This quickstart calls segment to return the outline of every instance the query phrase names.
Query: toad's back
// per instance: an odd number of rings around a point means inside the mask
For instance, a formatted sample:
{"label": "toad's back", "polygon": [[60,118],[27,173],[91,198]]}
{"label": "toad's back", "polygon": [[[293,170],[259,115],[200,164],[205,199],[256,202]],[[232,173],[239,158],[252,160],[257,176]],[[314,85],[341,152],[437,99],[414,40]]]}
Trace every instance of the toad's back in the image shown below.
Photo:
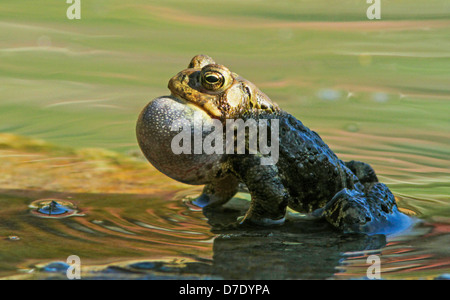
{"label": "toad's back", "polygon": [[290,205],[293,209],[303,212],[310,212],[325,205],[335,194],[344,188],[354,188],[355,184],[358,184],[358,179],[346,166],[331,150],[318,134],[305,126],[301,122],[291,115],[282,111],[279,115],[280,137],[279,148],[280,154],[277,166],[281,174],[282,180],[290,195]]}

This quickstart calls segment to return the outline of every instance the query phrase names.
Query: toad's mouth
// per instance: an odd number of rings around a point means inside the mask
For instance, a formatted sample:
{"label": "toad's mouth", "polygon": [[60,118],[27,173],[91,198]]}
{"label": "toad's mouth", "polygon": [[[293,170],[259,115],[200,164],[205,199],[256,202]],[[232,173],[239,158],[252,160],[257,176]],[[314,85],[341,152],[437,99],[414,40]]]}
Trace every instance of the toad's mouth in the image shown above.
{"label": "toad's mouth", "polygon": [[221,118],[223,114],[222,113],[212,102],[207,100],[207,99],[198,98],[192,99],[192,93],[187,99],[182,93],[181,95],[177,93],[172,92],[171,96],[179,100],[187,102],[193,104],[198,107],[204,111],[209,115],[214,118]]}

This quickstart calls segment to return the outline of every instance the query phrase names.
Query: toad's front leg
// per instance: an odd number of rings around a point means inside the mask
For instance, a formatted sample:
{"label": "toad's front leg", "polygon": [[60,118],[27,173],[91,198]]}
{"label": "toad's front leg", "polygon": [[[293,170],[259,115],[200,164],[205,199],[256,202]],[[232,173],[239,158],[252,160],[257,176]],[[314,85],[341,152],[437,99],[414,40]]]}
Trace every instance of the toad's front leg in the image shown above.
{"label": "toad's front leg", "polygon": [[284,186],[279,175],[277,165],[261,165],[262,155],[256,155],[236,155],[230,159],[230,167],[232,171],[247,187],[251,195],[251,202],[250,207],[245,215],[239,219],[240,224],[269,225],[284,224],[289,195]]}
{"label": "toad's front leg", "polygon": [[238,191],[239,181],[237,177],[232,174],[228,174],[223,177],[217,178],[210,183],[205,186],[202,193],[198,198],[194,200],[194,204],[195,204],[201,207],[217,208],[229,201]]}

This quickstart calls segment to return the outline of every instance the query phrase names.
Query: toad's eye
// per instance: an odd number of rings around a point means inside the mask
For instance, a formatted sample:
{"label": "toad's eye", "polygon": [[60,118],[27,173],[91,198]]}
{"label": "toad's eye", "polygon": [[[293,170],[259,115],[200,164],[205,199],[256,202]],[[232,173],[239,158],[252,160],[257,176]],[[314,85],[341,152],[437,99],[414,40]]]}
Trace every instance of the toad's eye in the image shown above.
{"label": "toad's eye", "polygon": [[214,84],[220,81],[220,78],[215,74],[210,74],[206,76],[205,75],[205,80],[207,83]]}
{"label": "toad's eye", "polygon": [[223,75],[217,72],[205,72],[202,77],[202,84],[204,88],[214,91],[220,89],[223,85],[225,80],[224,79]]}
{"label": "toad's eye", "polygon": [[212,94],[217,94],[222,92],[229,88],[232,84],[234,79],[230,71],[225,67],[221,65],[214,64],[210,64],[203,67],[200,73],[200,80],[202,87]]}

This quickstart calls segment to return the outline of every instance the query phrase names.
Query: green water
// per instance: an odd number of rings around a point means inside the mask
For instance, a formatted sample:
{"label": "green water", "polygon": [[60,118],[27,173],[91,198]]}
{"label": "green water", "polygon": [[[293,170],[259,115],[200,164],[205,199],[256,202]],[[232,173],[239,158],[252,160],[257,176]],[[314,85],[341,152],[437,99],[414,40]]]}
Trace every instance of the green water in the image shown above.
{"label": "green water", "polygon": [[[450,5],[448,1],[382,1],[382,20],[367,21],[365,1],[349,0],[336,4],[329,1],[214,1],[154,1],[82,0],[82,20],[67,20],[65,1],[30,1],[2,0],[0,7],[0,131],[38,138],[61,146],[106,148],[126,154],[138,152],[134,131],[137,115],[146,103],[157,96],[168,94],[167,79],[186,67],[193,55],[204,53],[253,82],[276,102],[322,136],[326,143],[344,160],[357,159],[370,163],[399,199],[400,206],[413,212],[425,222],[425,228],[387,242],[384,254],[389,263],[395,263],[395,245],[416,247],[408,259],[423,267],[393,265],[391,273],[393,278],[432,277],[449,272],[450,170]],[[4,236],[14,233],[22,237],[20,241],[0,241],[0,270],[10,275],[17,269],[32,269],[35,264],[64,259],[74,246],[93,265],[132,260],[137,258],[157,261],[187,258],[210,267],[220,256],[226,237],[212,233],[201,212],[192,212],[173,196],[179,191],[170,191],[171,195],[130,195],[124,198],[117,195],[76,195],[80,206],[97,213],[61,220],[29,219],[27,204],[46,195],[2,190],[1,204],[5,207],[0,224],[0,234]],[[323,278],[334,276],[361,277],[363,267],[356,257],[344,266],[333,263],[330,270],[311,270],[309,277]],[[223,269],[219,259],[218,267],[212,271],[203,265],[202,271],[183,273],[230,278],[237,276]],[[99,235],[92,222],[97,218],[113,224]],[[295,278],[307,275],[280,268],[279,278]],[[351,246],[332,250],[332,258],[351,253]],[[125,228],[135,238],[118,237],[112,228]],[[154,227],[144,227],[120,218],[121,214]],[[178,223],[163,217],[172,213],[187,219]],[[258,272],[245,272],[243,261],[235,261],[249,279]],[[247,245],[259,239],[244,239],[242,249],[234,249],[241,254]],[[301,247],[291,246],[300,241],[290,241],[291,252],[304,251]],[[272,257],[258,252],[259,261],[271,261]],[[279,239],[275,239],[271,253],[276,256]],[[69,240],[78,242],[63,247],[57,246]],[[104,248],[96,254],[91,253],[98,244]],[[423,231],[434,236],[430,242]],[[120,240],[119,248],[110,245]],[[288,230],[280,235],[294,235]],[[288,260],[278,265],[289,265]],[[162,198],[174,201],[161,202]]]}

